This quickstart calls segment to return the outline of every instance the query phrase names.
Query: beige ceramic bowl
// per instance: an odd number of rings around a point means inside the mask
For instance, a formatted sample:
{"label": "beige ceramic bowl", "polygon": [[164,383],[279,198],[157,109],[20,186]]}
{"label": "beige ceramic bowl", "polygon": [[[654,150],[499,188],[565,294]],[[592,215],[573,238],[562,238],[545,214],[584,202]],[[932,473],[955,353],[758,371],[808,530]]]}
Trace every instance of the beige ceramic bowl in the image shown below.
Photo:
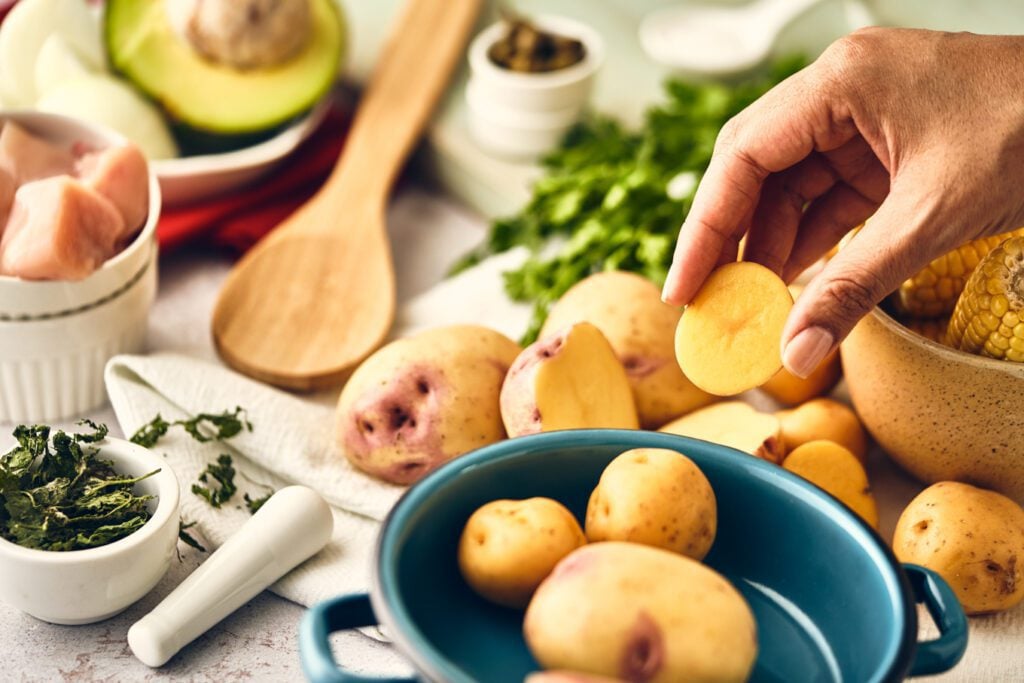
{"label": "beige ceramic bowl", "polygon": [[891,457],[911,474],[924,481],[959,480],[994,489],[1024,503],[1024,369],[1024,365],[976,356],[946,347],[911,332],[877,307],[857,325],[840,349],[851,398],[867,429]]}

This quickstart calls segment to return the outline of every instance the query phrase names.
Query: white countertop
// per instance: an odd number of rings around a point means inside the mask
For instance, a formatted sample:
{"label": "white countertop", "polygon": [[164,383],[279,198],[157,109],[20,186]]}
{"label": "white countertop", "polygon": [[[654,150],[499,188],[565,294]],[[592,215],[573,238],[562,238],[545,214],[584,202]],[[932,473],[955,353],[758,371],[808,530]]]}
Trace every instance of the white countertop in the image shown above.
{"label": "white countertop", "polygon": [[[153,607],[207,556],[181,545],[183,562],[173,562],[169,573],[153,592],[122,614],[98,624],[74,627],[49,625],[0,604],[0,642],[4,644],[0,680],[47,681],[112,681],[166,679],[223,682],[237,680],[302,680],[296,633],[303,608],[265,592],[187,647],[160,670],[148,669],[133,657],[124,638],[130,625]],[[402,190],[390,208],[389,225],[395,256],[399,301],[405,300],[441,280],[448,265],[482,236],[485,223],[449,200],[412,186]],[[219,285],[230,265],[226,259],[203,253],[179,253],[163,260],[158,300],[151,315],[148,344],[151,350],[175,351],[203,358],[215,358],[209,334],[209,318]],[[1024,608],[998,616],[971,620],[971,643],[964,661],[952,672],[932,681],[1024,681]],[[888,538],[903,506],[921,487],[900,472],[875,448],[870,456],[869,474],[880,503],[882,536]],[[391,649],[355,632],[333,635],[337,658],[357,662],[365,673],[403,675],[410,670]],[[119,433],[116,421],[108,409],[91,415]],[[6,451],[11,443],[9,426],[0,425],[0,452]]]}

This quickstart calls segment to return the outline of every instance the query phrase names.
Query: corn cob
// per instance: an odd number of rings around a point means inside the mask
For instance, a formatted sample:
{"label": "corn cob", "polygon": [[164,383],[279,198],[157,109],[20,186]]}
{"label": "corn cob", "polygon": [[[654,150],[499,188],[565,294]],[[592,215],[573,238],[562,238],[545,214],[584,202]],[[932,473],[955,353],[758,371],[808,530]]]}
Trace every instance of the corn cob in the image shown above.
{"label": "corn cob", "polygon": [[903,282],[895,296],[895,303],[898,310],[906,314],[917,317],[935,317],[949,314],[953,309],[970,275],[984,256],[1006,239],[1012,236],[1024,235],[1024,227],[1009,233],[975,240],[937,258],[913,277]]}
{"label": "corn cob", "polygon": [[944,317],[942,318],[913,318],[901,321],[904,326],[917,334],[940,344],[947,345],[947,331],[949,318]]}
{"label": "corn cob", "polygon": [[985,356],[1024,363],[1024,237],[1012,237],[993,250],[983,259],[969,279],[956,305],[948,330],[948,338],[951,345],[961,350]]}

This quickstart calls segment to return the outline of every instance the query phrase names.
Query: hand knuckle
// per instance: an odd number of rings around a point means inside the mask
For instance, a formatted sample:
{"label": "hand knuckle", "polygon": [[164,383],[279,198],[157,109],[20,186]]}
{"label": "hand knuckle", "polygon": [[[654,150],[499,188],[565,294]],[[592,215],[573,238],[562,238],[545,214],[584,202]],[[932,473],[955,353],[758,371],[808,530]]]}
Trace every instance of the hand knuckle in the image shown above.
{"label": "hand knuckle", "polygon": [[823,295],[829,306],[835,310],[840,317],[849,320],[855,320],[862,316],[874,307],[882,295],[880,280],[869,272],[859,272],[859,273],[837,276],[828,282],[823,289]]}

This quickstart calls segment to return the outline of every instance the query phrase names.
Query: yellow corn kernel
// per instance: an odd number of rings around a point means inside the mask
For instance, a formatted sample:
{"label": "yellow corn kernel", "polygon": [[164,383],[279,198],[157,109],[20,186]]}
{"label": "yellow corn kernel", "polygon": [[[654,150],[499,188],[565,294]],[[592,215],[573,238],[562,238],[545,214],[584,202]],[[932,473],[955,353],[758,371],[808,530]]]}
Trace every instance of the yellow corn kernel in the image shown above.
{"label": "yellow corn kernel", "polygon": [[904,314],[920,317],[935,317],[950,314],[968,278],[981,260],[993,249],[1009,237],[1024,235],[1024,227],[1012,232],[997,236],[983,238],[970,242],[951,252],[934,260],[917,274],[904,282],[894,296],[897,309]]}
{"label": "yellow corn kernel", "polygon": [[910,330],[921,336],[943,345],[948,345],[946,338],[949,318],[912,318],[900,322]]}
{"label": "yellow corn kernel", "polygon": [[1006,240],[982,259],[968,279],[949,322],[947,338],[950,345],[963,351],[1018,362],[1024,362],[1024,259],[1024,236],[1015,236]]}

